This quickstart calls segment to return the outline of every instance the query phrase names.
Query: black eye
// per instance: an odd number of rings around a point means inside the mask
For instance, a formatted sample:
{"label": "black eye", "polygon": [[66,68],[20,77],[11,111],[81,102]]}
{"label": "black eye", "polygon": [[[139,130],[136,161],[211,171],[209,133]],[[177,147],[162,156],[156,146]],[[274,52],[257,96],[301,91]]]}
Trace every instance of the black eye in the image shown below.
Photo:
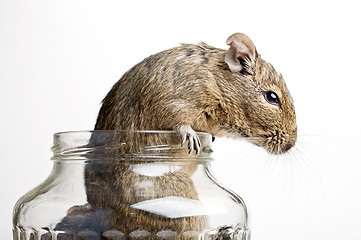
{"label": "black eye", "polygon": [[280,107],[280,101],[278,95],[274,92],[272,91],[268,91],[264,93],[264,96],[267,102],[269,103],[277,106]]}

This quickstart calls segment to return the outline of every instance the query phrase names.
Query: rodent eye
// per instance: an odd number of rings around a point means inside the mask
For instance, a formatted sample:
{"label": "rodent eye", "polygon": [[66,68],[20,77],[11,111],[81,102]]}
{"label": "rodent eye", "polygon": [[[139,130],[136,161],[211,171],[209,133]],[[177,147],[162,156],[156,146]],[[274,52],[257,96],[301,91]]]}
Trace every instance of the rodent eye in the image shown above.
{"label": "rodent eye", "polygon": [[264,93],[264,96],[267,102],[269,103],[277,106],[280,107],[280,101],[278,95],[273,91],[268,91]]}

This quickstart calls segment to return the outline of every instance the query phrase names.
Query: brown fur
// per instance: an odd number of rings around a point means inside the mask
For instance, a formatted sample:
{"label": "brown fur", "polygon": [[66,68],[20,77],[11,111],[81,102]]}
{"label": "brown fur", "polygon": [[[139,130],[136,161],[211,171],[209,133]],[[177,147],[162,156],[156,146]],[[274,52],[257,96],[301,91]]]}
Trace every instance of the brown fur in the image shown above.
{"label": "brown fur", "polygon": [[[226,51],[203,44],[198,45],[184,44],[184,45],[155,54],[145,59],[127,72],[123,76],[113,87],[103,101],[96,124],[95,129],[110,130],[118,129],[165,130],[178,129],[183,126],[191,126],[194,130],[208,132],[215,136],[226,135],[236,137],[244,137],[272,153],[281,153],[283,148],[288,144],[295,145],[297,134],[295,112],[292,98],[281,75],[276,72],[272,65],[266,62],[257,53],[254,65],[248,66],[247,73],[236,74],[231,72],[224,60]],[[264,100],[263,91],[274,90],[280,98],[281,108],[272,105]]]}

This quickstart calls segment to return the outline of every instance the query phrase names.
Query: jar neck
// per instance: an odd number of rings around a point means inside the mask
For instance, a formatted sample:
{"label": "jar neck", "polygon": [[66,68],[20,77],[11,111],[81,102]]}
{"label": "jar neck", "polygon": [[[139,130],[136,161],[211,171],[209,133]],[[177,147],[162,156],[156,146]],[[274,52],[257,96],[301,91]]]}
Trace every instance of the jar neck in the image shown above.
{"label": "jar neck", "polygon": [[189,154],[186,146],[181,147],[180,138],[174,131],[128,131],[99,130],[95,131],[89,131],[67,132],[58,133],[54,134],[54,145],[52,148],[54,155],[52,158],[56,163],[62,163],[78,161],[95,161],[105,163],[122,163],[127,164],[161,162],[174,165],[181,164],[205,164],[211,161],[211,135],[206,133],[197,133],[201,143],[201,148],[198,154],[193,152]]}

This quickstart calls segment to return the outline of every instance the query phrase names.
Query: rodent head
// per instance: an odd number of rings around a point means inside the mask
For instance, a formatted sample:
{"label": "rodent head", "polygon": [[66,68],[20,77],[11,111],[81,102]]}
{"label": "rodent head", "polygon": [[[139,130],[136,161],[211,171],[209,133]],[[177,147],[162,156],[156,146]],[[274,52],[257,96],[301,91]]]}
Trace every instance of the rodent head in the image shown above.
{"label": "rodent head", "polygon": [[292,98],[281,75],[276,72],[272,65],[264,61],[257,52],[253,42],[245,35],[237,32],[228,38],[227,43],[231,47],[226,51],[225,62],[228,66],[225,76],[226,83],[222,85],[223,89],[222,91],[225,96],[224,100],[219,103],[219,119],[221,123],[221,128],[229,132],[236,134],[240,134],[255,144],[262,147],[269,152],[275,154],[280,154],[285,152],[294,146],[297,138],[297,130],[295,110]]}

